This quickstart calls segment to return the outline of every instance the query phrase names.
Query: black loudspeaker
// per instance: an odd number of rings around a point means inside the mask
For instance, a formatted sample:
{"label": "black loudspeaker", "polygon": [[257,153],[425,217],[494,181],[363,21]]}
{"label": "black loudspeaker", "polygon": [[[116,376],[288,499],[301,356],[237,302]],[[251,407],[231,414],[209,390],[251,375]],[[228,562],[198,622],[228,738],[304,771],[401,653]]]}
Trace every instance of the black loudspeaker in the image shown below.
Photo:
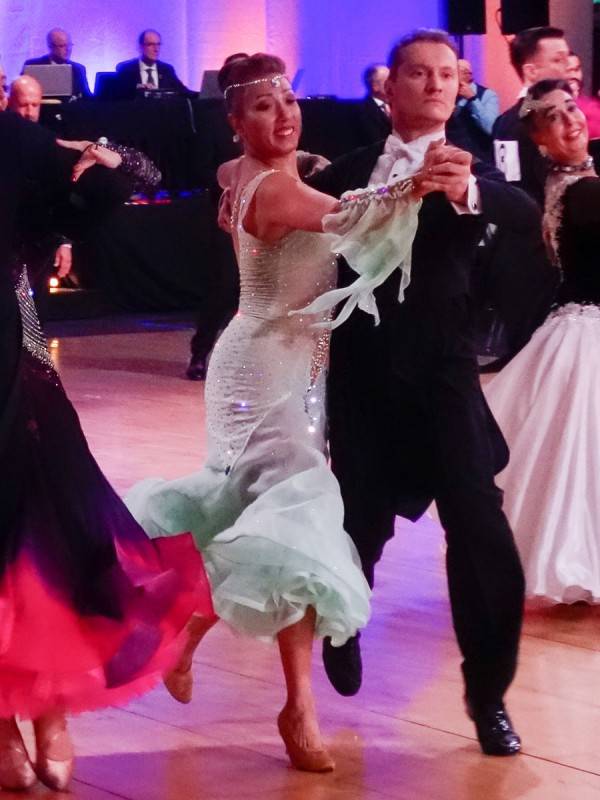
{"label": "black loudspeaker", "polygon": [[456,35],[479,34],[485,34],[486,30],[486,15],[485,0],[447,0],[447,29],[449,33]]}
{"label": "black loudspeaker", "polygon": [[529,28],[549,25],[549,0],[502,0],[501,5],[501,10],[502,32],[505,34],[514,34]]}

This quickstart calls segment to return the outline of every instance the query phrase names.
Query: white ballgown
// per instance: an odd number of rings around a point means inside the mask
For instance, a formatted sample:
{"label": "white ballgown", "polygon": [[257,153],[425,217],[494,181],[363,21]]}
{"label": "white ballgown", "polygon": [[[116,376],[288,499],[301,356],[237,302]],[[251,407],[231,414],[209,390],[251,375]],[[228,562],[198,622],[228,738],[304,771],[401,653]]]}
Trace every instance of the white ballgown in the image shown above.
{"label": "white ballgown", "polygon": [[504,493],[504,510],[512,526],[525,571],[527,596],[552,603],[600,602],[600,305],[600,254],[593,241],[600,245],[600,207],[586,210],[584,219],[582,203],[600,200],[600,180],[588,177],[576,186],[583,176],[554,174],[547,183],[545,230],[556,262],[564,269],[564,283],[560,298],[562,304],[551,313],[520,353],[485,387],[486,398],[511,450],[509,466],[496,478]]}

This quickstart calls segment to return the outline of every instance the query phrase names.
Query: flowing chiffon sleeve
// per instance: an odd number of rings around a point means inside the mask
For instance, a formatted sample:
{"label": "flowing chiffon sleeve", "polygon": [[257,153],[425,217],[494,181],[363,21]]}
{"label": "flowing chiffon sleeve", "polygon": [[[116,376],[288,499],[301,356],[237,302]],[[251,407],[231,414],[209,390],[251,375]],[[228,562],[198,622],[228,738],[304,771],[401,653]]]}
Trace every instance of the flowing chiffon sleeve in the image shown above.
{"label": "flowing chiffon sleeve", "polygon": [[306,314],[319,313],[335,308],[340,302],[344,303],[335,319],[328,322],[315,323],[315,327],[336,328],[345,321],[356,307],[374,316],[375,324],[379,324],[379,316],[374,291],[398,268],[401,273],[399,302],[403,301],[405,291],[410,281],[412,243],[416,233],[421,202],[413,199],[411,195],[413,184],[410,179],[387,185],[383,185],[345,192],[341,197],[339,210],[323,217],[323,230],[330,236],[332,253],[343,256],[358,278],[349,286],[332,290],[321,295],[303,309],[292,310],[289,314]]}

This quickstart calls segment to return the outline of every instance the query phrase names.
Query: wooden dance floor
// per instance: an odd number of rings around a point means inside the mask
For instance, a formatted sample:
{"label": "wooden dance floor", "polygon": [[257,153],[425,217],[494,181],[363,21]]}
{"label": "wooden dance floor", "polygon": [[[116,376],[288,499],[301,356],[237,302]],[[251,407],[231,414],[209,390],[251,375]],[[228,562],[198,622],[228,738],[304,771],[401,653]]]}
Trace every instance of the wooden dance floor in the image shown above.
{"label": "wooden dance floor", "polygon": [[[463,708],[458,652],[451,628],[444,573],[443,539],[436,523],[427,519],[415,525],[400,522],[378,570],[372,621],[363,637],[365,672],[363,689],[356,698],[340,698],[328,684],[320,660],[320,648],[315,648],[314,673],[323,734],[336,759],[337,771],[327,775],[304,774],[290,768],[274,722],[283,701],[283,682],[275,648],[236,637],[221,624],[212,631],[196,653],[194,701],[187,707],[174,702],[162,687],[126,707],[77,717],[71,723],[78,757],[71,797],[86,800],[357,800],[582,800],[600,798],[600,614],[583,605],[528,612],[517,680],[508,697],[509,710],[523,741],[523,754],[509,759],[483,757]],[[173,477],[197,469],[205,460],[202,385],[184,380],[190,330],[153,330],[131,334],[80,336],[55,340],[54,352],[66,387],[80,414],[90,445],[105,472],[121,493],[143,476]],[[39,788],[25,797],[58,797]]]}

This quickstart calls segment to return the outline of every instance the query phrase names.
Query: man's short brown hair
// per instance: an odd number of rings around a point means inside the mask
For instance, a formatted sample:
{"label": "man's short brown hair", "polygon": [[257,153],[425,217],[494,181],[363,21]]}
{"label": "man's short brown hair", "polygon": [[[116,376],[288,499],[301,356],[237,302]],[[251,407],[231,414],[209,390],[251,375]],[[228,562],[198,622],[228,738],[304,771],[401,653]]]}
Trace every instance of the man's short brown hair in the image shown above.
{"label": "man's short brown hair", "polygon": [[403,53],[406,48],[414,44],[423,42],[428,43],[443,44],[450,48],[458,58],[458,52],[455,43],[446,31],[439,29],[432,29],[422,28],[415,30],[401,38],[393,47],[388,58],[388,66],[390,70],[390,78],[395,78],[397,71],[403,60]]}
{"label": "man's short brown hair", "polygon": [[556,27],[545,26],[526,29],[518,33],[510,43],[510,60],[515,70],[521,79],[523,79],[523,66],[534,57],[538,49],[540,42],[545,39],[564,39],[565,35],[564,31]]}

